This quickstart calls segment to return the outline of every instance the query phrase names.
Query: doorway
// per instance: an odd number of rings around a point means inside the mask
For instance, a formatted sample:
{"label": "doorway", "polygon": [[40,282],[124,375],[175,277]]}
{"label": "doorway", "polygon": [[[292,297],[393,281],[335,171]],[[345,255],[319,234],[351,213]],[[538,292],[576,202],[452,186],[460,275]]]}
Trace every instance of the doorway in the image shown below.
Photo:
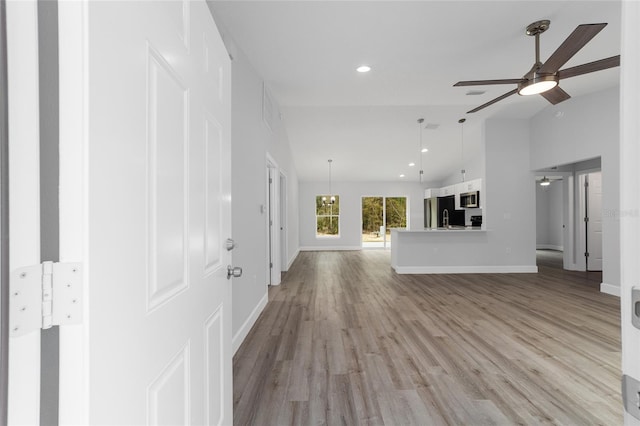
{"label": "doorway", "polygon": [[361,242],[363,248],[379,248],[386,249],[390,248],[391,242],[390,232],[392,228],[407,228],[407,197],[393,197],[369,196],[367,197],[362,197],[361,207],[362,221],[362,231]]}
{"label": "doorway", "polygon": [[579,182],[581,190],[579,191],[580,207],[580,225],[580,236],[581,246],[584,250],[580,253],[584,256],[584,270],[589,271],[602,271],[602,176],[601,171],[593,171],[579,175]]}
{"label": "doorway", "polygon": [[[266,269],[267,285],[278,285],[281,281],[281,273],[286,256],[283,256],[283,242],[287,240],[282,234],[287,232],[282,212],[286,210],[285,203],[287,201],[282,199],[282,194],[286,194],[286,179],[283,174],[279,171],[277,164],[271,156],[267,155],[266,170],[266,204],[265,208],[266,246]],[[285,188],[283,193],[283,184]]]}

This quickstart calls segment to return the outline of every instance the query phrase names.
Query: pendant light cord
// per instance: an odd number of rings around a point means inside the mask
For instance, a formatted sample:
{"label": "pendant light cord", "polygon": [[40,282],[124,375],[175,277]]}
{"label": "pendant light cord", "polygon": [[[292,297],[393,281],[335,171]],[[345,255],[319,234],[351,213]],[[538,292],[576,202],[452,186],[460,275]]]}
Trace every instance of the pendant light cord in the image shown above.
{"label": "pendant light cord", "polygon": [[467,119],[462,118],[458,121],[461,125],[461,168],[462,182],[466,181],[465,180],[465,177],[466,171],[464,168],[464,123]]}
{"label": "pendant light cord", "polygon": [[419,140],[420,148],[419,153],[420,157],[420,161],[419,180],[421,184],[423,181],[423,173],[424,175],[423,166],[423,155],[422,150],[423,146],[422,135],[422,124],[424,121],[423,117],[417,120],[417,121],[419,129]]}

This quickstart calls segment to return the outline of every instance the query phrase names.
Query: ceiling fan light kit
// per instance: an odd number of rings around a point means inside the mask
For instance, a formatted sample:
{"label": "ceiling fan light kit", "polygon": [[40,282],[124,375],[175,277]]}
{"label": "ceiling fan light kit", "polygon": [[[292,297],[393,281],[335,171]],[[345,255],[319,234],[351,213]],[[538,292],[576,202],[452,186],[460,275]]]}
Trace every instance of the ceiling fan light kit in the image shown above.
{"label": "ceiling fan light kit", "polygon": [[559,79],[557,75],[543,75],[541,76],[537,76],[531,80],[524,80],[518,84],[518,94],[524,96],[528,96],[536,94],[540,94],[547,91],[552,89],[558,85]]}
{"label": "ceiling fan light kit", "polygon": [[608,24],[606,23],[582,24],[578,26],[543,64],[540,60],[540,35],[550,27],[550,20],[541,20],[529,24],[526,28],[526,34],[535,37],[535,61],[533,67],[521,79],[506,79],[461,81],[455,84],[454,87],[479,85],[518,84],[516,88],[467,112],[474,113],[508,97],[516,93],[525,96],[539,94],[552,104],[557,104],[572,97],[560,87],[559,80],[619,66],[620,62],[620,55],[615,56],[561,70],[559,69],[565,64]]}

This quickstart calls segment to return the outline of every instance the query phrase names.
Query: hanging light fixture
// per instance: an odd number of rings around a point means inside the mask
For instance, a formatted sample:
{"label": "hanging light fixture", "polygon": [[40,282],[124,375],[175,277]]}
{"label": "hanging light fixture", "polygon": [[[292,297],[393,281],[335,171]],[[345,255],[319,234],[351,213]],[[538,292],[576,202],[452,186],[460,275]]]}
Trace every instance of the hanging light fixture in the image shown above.
{"label": "hanging light fixture", "polygon": [[427,152],[423,150],[422,137],[422,124],[425,120],[423,118],[419,118],[417,121],[419,129],[419,146],[421,154],[420,155],[420,163],[419,178],[419,182],[422,183],[423,181],[423,177],[424,173],[423,168],[423,164],[422,153]]}
{"label": "hanging light fixture", "polygon": [[464,118],[462,118],[457,121],[461,124],[461,172],[462,182],[466,181],[465,180],[465,177],[466,171],[464,168],[464,122],[467,120]]}
{"label": "hanging light fixture", "polygon": [[551,182],[550,181],[545,175],[541,181],[540,180],[540,185],[543,186],[549,186]]}
{"label": "hanging light fixture", "polygon": [[329,169],[329,199],[327,202],[327,197],[325,196],[322,197],[322,203],[323,207],[328,205],[332,205],[334,204],[336,200],[334,195],[332,194],[332,190],[331,186],[332,182],[331,177],[332,159],[328,159]]}

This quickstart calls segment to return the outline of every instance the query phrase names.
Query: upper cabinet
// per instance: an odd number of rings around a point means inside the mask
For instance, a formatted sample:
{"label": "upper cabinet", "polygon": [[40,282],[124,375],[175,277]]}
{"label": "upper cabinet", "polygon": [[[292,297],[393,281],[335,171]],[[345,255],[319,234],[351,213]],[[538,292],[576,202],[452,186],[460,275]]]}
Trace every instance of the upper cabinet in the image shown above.
{"label": "upper cabinet", "polygon": [[451,185],[444,187],[440,188],[439,192],[441,197],[443,196],[456,195],[456,185]]}
{"label": "upper cabinet", "polygon": [[438,188],[430,188],[425,190],[424,198],[426,199],[440,196],[440,189]]}
{"label": "upper cabinet", "polygon": [[449,196],[453,195],[455,198],[455,209],[459,210],[467,208],[465,205],[469,204],[469,200],[473,196],[466,196],[462,203],[461,200],[461,194],[476,193],[475,197],[477,207],[473,208],[482,208],[482,203],[480,193],[482,189],[482,178],[472,180],[440,188],[430,188],[425,190],[424,198],[428,198]]}
{"label": "upper cabinet", "polygon": [[482,179],[476,179],[468,181],[457,184],[457,188],[459,193],[463,193],[476,191],[480,191],[481,189]]}

